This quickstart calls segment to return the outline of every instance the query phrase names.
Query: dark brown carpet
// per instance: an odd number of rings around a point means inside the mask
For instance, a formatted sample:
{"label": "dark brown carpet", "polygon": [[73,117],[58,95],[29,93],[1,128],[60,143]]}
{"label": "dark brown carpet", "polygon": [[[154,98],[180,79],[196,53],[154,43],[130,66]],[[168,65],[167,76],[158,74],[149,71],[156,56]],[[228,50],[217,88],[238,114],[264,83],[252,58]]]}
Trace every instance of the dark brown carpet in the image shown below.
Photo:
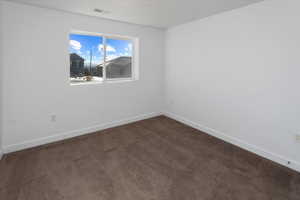
{"label": "dark brown carpet", "polygon": [[7,155],[0,162],[0,200],[6,200],[197,200],[300,200],[300,174],[283,167],[189,127],[168,118],[162,116],[98,132],[93,134]]}

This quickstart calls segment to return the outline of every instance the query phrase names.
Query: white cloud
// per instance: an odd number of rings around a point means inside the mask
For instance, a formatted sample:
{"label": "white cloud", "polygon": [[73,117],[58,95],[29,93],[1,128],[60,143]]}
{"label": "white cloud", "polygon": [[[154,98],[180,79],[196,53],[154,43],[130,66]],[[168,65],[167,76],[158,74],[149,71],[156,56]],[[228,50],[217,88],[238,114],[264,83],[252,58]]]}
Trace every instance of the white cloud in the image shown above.
{"label": "white cloud", "polygon": [[116,52],[115,48],[111,46],[108,45],[106,48],[107,51],[110,52]]}
{"label": "white cloud", "polygon": [[125,52],[129,52],[128,53],[132,52],[132,44],[130,42],[126,48],[125,46]]}
{"label": "white cloud", "polygon": [[[113,47],[109,45],[106,45],[106,51],[109,52],[116,52],[116,49]],[[98,47],[99,51],[103,51],[104,49],[103,43],[102,45],[101,43]]]}
{"label": "white cloud", "polygon": [[102,50],[103,52],[104,46],[103,44],[99,44],[98,49],[101,53]]}
{"label": "white cloud", "polygon": [[128,44],[129,51],[132,51],[132,47],[133,47],[131,43]]}
{"label": "white cloud", "polygon": [[81,43],[75,40],[70,40],[70,45],[71,45],[73,49],[78,50],[80,50],[82,46],[81,47]]}
{"label": "white cloud", "polygon": [[130,51],[131,53],[132,49],[132,44],[130,42],[128,45],[128,51]]}

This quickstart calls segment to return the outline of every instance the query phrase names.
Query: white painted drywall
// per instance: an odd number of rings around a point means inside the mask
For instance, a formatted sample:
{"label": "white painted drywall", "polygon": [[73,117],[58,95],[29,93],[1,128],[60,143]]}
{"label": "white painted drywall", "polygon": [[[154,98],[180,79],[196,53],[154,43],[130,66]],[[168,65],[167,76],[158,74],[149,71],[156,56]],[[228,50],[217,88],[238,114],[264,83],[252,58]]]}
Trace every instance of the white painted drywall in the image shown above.
{"label": "white painted drywall", "polygon": [[[300,66],[299,52],[300,30],[298,25],[300,2],[293,0],[268,0],[257,4],[179,26],[167,30],[166,34],[161,30],[66,13],[45,9],[5,2],[3,4],[0,27],[3,38],[1,45],[1,98],[3,141],[4,150],[11,151],[36,145],[74,135],[139,119],[143,116],[150,116],[163,110],[171,116],[196,127],[204,128],[208,132],[272,159],[280,163],[291,159],[294,169],[300,169],[299,144],[295,140],[295,134],[300,132],[298,120],[300,116],[300,96],[298,91]],[[132,82],[74,86],[70,86],[68,80],[69,69],[68,62],[68,33],[71,29],[140,37],[140,80]],[[57,120],[54,124],[50,120],[53,114],[57,115]]]}
{"label": "white painted drywall", "polygon": [[267,152],[271,155],[300,163],[300,143],[295,142],[295,134],[300,132],[300,94],[299,90],[300,80],[300,28],[299,24],[300,14],[300,0],[268,0],[263,2],[172,28],[167,31],[166,38],[166,111],[181,118],[203,127],[208,127],[213,130]]}
{"label": "white painted drywall", "polygon": [[[4,108],[3,112],[4,116],[3,123],[4,127],[3,143],[4,149],[13,150],[14,147],[19,148],[18,144],[36,144],[41,142],[45,138],[84,129],[83,130],[126,119],[131,119],[137,116],[142,116],[160,112],[162,108],[162,98],[164,43],[164,32],[158,29],[116,22],[97,18],[65,13],[53,10],[34,7],[4,1],[2,14],[4,23],[1,25],[4,41],[3,45],[4,69],[2,76],[4,84],[3,98]],[[129,82],[70,86],[68,79],[69,73],[68,34],[72,29],[77,30],[138,37],[140,46],[139,59],[139,80]],[[51,122],[51,115],[57,115],[56,122]]]}
{"label": "white painted drywall", "polygon": [[3,20],[2,12],[3,14],[2,7],[2,1],[0,1],[0,160],[1,159],[3,154],[2,147],[2,141],[3,127],[2,122],[3,122],[2,118],[3,119],[2,115],[3,115],[3,96],[3,79],[1,75],[3,74],[3,54],[1,52],[3,52],[3,43],[2,34],[3,32],[1,24],[3,23],[2,18]]}

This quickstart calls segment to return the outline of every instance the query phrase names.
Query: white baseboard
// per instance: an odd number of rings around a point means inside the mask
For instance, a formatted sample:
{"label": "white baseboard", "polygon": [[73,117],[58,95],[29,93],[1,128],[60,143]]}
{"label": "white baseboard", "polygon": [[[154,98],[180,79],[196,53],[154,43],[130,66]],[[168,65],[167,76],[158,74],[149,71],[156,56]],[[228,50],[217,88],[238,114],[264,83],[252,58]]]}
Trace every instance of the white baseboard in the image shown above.
{"label": "white baseboard", "polygon": [[294,161],[284,157],[285,156],[278,155],[246,142],[228,135],[228,134],[223,133],[214,129],[210,128],[185,118],[169,112],[164,112],[164,115],[168,117],[183,123],[194,128],[213,136],[232,144],[237,146],[254,153],[265,158],[273,161],[277,163],[285,166],[289,168],[297,171],[300,172],[300,163],[296,161]]}
{"label": "white baseboard", "polygon": [[47,137],[37,139],[23,142],[21,143],[5,146],[3,148],[3,153],[6,153],[5,154],[30,148],[50,143],[55,142],[74,137],[91,133],[105,129],[114,127],[130,123],[149,118],[161,115],[163,114],[159,112],[156,112],[154,113],[145,114],[129,118],[111,122],[97,125],[90,127],[78,130],[75,130],[67,132],[57,134]]}
{"label": "white baseboard", "polygon": [[6,146],[4,146],[2,150],[0,148],[0,160],[4,154],[26,149],[66,139],[78,136],[87,134],[105,129],[114,127],[130,123],[149,118],[157,116],[164,114],[166,116],[206,133],[218,138],[249,151],[280,164],[297,171],[300,172],[300,163],[270,152],[261,148],[238,139],[216,130],[194,122],[178,115],[168,112],[159,113],[161,112],[156,112],[154,113],[150,113],[112,122],[101,124],[86,128],[53,135],[53,136],[46,137]]}
{"label": "white baseboard", "polygon": [[1,148],[0,149],[0,160],[1,160],[3,156],[3,152]]}

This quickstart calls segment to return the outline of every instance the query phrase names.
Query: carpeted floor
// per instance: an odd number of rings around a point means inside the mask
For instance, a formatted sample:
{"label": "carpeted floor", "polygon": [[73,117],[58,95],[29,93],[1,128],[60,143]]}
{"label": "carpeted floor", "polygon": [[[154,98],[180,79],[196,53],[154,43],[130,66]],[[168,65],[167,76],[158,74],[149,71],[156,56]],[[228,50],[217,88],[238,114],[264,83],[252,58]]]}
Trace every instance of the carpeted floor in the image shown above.
{"label": "carpeted floor", "polygon": [[7,155],[0,162],[0,200],[6,200],[156,200],[300,200],[300,174],[283,167],[189,127],[168,118],[162,116],[102,131],[88,135]]}

